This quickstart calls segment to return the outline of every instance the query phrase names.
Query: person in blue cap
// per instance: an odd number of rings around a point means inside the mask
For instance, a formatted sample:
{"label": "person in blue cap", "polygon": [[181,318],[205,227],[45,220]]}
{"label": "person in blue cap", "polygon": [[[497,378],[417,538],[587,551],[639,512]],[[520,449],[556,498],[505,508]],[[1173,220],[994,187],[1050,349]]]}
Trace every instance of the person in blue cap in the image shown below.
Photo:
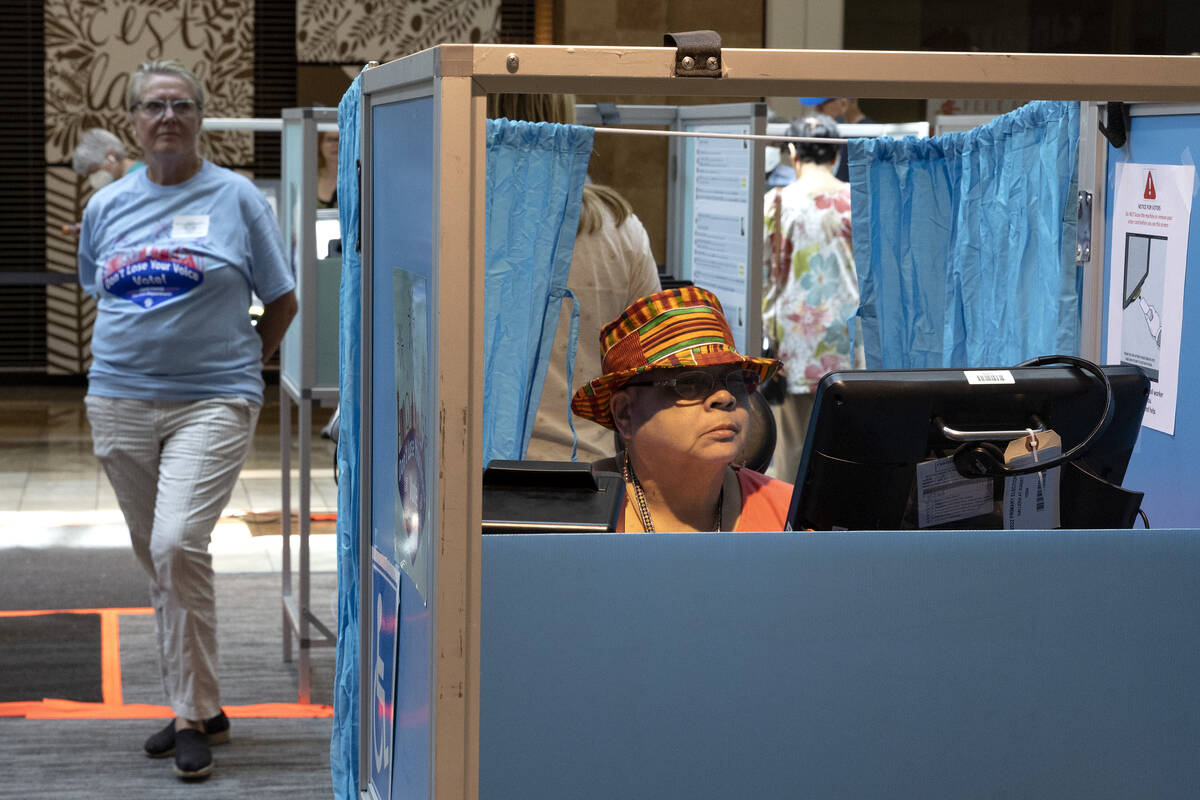
{"label": "person in blue cap", "polygon": [[845,121],[844,115],[849,98],[831,97],[802,97],[797,99],[800,104],[810,108],[818,113],[823,114],[840,122]]}

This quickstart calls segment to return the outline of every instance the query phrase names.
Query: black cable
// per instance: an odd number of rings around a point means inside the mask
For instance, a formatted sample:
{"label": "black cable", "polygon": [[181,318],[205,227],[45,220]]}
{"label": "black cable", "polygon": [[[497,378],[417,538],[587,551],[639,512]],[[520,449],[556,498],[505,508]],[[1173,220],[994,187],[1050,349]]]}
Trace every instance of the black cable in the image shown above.
{"label": "black cable", "polygon": [[[1092,444],[1107,427],[1110,423],[1114,414],[1112,387],[1107,376],[1099,366],[1090,361],[1078,357],[1062,355],[1053,355],[1034,358],[1016,365],[1018,367],[1043,366],[1057,364],[1065,364],[1073,366],[1094,376],[1103,385],[1105,393],[1104,408],[1099,421],[1085,439],[1068,451],[1049,461],[1018,469],[1011,469],[998,462],[995,470],[989,470],[985,475],[995,477],[1008,477],[1034,473],[1046,470],[1074,460],[1085,455]],[[964,451],[974,446],[966,443],[958,449]]]}

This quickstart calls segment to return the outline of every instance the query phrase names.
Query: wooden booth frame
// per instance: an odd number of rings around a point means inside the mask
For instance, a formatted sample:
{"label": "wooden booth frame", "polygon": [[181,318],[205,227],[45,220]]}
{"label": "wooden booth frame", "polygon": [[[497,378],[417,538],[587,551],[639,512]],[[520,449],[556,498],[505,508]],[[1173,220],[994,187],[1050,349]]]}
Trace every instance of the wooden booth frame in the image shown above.
{"label": "wooden booth frame", "polygon": [[[434,349],[446,367],[436,370],[437,469],[431,503],[436,517],[433,575],[427,598],[431,613],[430,794],[446,800],[479,797],[481,567],[484,254],[485,95],[497,92],[569,92],[586,95],[642,95],[704,98],[827,95],[885,98],[964,97],[1101,101],[1200,102],[1200,57],[731,49],[721,51],[720,77],[675,77],[676,51],[671,48],[474,45],[450,44],[368,69],[363,75],[363,210],[373,191],[367,163],[372,105],[417,94],[434,98],[434,270],[440,285],[440,305],[432,309]],[[370,575],[370,359],[370,218],[363,213],[364,292],[363,400],[360,542],[362,576]],[[1099,346],[1099,314],[1103,258],[1093,246],[1085,298],[1084,354]],[[1091,117],[1091,135],[1081,138],[1080,188],[1103,186],[1104,172],[1096,153],[1104,145]],[[361,682],[360,788],[365,789],[367,746],[361,746],[370,716],[368,680]],[[1104,232],[1103,202],[1092,208],[1092,231]],[[369,603],[362,604],[362,642],[369,642]]]}

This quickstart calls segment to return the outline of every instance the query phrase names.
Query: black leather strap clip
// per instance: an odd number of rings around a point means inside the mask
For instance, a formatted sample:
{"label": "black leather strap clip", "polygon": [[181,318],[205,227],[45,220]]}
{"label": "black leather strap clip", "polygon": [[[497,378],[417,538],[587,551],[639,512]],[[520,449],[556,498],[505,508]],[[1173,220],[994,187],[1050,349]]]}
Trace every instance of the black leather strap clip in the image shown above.
{"label": "black leather strap clip", "polygon": [[664,46],[675,47],[674,71],[675,77],[699,77],[718,78],[722,76],[721,40],[719,34],[712,30],[687,31],[664,34]]}
{"label": "black leather strap clip", "polygon": [[1113,147],[1119,149],[1125,146],[1128,140],[1129,120],[1129,104],[1120,102],[1108,102],[1106,107],[1107,113],[1107,126],[1102,122],[1098,125],[1101,133]]}

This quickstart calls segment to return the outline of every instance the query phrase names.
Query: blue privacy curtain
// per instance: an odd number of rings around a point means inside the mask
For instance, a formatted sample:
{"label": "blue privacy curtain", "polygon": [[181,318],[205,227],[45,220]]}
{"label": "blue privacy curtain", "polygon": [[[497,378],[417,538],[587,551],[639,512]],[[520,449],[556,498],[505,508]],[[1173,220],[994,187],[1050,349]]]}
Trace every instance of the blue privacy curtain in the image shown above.
{"label": "blue privacy curtain", "polygon": [[[567,284],[588,160],[592,149],[593,131],[590,127],[496,119],[487,122],[485,241],[485,334],[483,432],[483,466],[495,459],[521,459],[528,447],[563,298],[569,295]],[[577,310],[573,315],[572,338],[577,334]],[[568,364],[574,349],[572,341],[568,350]]]}
{"label": "blue privacy curtain", "polygon": [[1080,111],[1077,103],[1033,102],[974,130],[926,139],[852,139],[849,144],[854,252],[860,287],[860,311],[868,368],[1006,366],[1038,355],[1079,353],[1081,277],[1075,265],[1076,169]]}
{"label": "blue privacy curtain", "polygon": [[[592,137],[592,128],[496,120],[487,122],[487,150],[485,332],[484,460],[521,458],[529,439],[562,300],[569,295],[566,287]],[[337,541],[338,605],[334,716],[330,758],[334,797],[357,800],[359,664],[359,544],[356,523],[360,513],[359,439],[361,427],[361,338],[362,266],[357,240],[360,208],[356,165],[361,139],[361,74],[339,102],[339,159],[338,192],[343,251],[340,303],[340,348]]]}
{"label": "blue privacy curtain", "polygon": [[345,800],[358,799],[359,653],[359,545],[357,525],[359,506],[358,444],[361,427],[361,340],[362,262],[358,251],[359,197],[356,163],[358,159],[361,134],[361,73],[346,92],[338,106],[339,154],[337,194],[342,245],[339,334],[339,430],[337,458],[339,472],[337,510],[337,643],[333,699],[334,713],[330,758],[334,796]]}

